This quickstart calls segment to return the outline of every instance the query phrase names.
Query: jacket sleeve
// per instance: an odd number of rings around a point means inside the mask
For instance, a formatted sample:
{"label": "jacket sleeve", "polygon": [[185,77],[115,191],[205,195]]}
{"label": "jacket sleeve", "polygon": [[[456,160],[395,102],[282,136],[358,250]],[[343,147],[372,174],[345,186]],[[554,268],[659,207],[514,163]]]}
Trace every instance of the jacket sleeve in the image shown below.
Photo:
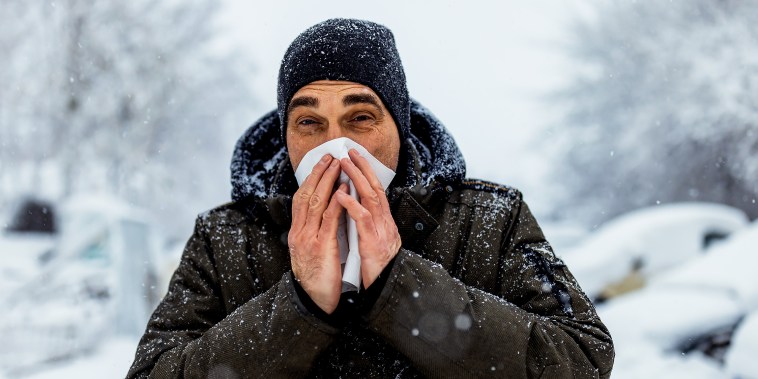
{"label": "jacket sleeve", "polygon": [[208,234],[201,218],[197,219],[194,233],[187,243],[179,266],[172,278],[168,293],[154,312],[140,341],[133,364],[126,378],[193,378],[226,377],[254,378],[261,377],[304,377],[319,353],[330,344],[337,330],[307,312],[297,298],[290,274],[286,273],[272,288],[251,299],[227,316],[218,285],[219,279],[214,267],[213,252],[209,250]]}
{"label": "jacket sleeve", "polygon": [[554,254],[525,204],[521,203],[516,212],[516,220],[500,250],[500,274],[502,283],[498,293],[489,293],[466,285],[453,277],[441,266],[426,260],[413,252],[402,248],[379,298],[367,316],[368,327],[409,358],[420,371],[430,377],[466,377],[473,375],[484,377],[535,378],[609,378],[615,352],[610,335],[596,314],[594,308],[564,265]]}

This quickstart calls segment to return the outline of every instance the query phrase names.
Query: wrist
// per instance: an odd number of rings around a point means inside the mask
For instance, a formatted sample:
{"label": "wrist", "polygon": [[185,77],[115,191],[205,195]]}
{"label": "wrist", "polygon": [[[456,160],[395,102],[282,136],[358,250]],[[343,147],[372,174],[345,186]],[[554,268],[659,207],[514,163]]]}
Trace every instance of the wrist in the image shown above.
{"label": "wrist", "polygon": [[333,312],[336,307],[336,304],[330,306],[329,302],[322,300],[325,296],[321,296],[315,291],[304,287],[302,282],[295,277],[293,272],[293,281],[297,296],[305,307],[308,310],[315,315],[320,317],[320,312],[327,316]]}

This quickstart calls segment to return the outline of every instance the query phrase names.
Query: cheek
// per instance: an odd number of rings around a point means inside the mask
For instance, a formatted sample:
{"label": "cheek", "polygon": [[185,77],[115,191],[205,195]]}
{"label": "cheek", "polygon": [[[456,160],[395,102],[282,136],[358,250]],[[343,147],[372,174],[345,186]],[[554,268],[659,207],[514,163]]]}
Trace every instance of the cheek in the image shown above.
{"label": "cheek", "polygon": [[304,156],[312,147],[308,147],[306,142],[292,134],[287,135],[287,150],[289,158],[294,170],[296,170],[300,162]]}
{"label": "cheek", "polygon": [[400,144],[399,137],[389,143],[387,146],[387,153],[386,151],[387,156],[386,161],[383,162],[385,165],[394,171],[397,171],[397,167],[399,162],[399,158]]}
{"label": "cheek", "polygon": [[397,169],[400,145],[399,142],[399,138],[384,138],[367,145],[360,142],[370,153],[386,166],[394,171],[398,170]]}

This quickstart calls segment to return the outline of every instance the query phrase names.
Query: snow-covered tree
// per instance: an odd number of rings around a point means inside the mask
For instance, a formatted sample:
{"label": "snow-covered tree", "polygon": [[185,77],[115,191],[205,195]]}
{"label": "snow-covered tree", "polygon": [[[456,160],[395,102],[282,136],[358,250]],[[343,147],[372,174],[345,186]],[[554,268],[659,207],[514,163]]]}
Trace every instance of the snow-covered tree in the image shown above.
{"label": "snow-covered tree", "polygon": [[111,193],[166,215],[166,220],[186,219],[191,225],[192,215],[201,210],[193,206],[199,199],[228,197],[228,146],[224,146],[229,129],[237,130],[248,121],[251,96],[247,86],[247,66],[239,56],[224,55],[213,49],[216,35],[213,22],[218,0],[181,1],[171,0],[59,0],[48,2],[11,0],[3,2],[0,14],[0,55],[4,68],[0,73],[0,133],[2,147],[0,173],[0,197],[9,198],[20,192],[42,193],[47,196],[65,197],[79,192],[100,191]]}
{"label": "snow-covered tree", "polygon": [[758,217],[758,54],[758,9],[753,2],[733,0],[675,0],[669,1],[611,2],[598,6],[594,18],[586,19],[576,27],[571,48],[578,69],[576,77],[559,97],[567,109],[565,123],[553,129],[559,140],[550,140],[559,147],[559,172],[563,179],[561,209],[587,216],[588,221],[597,222],[637,207],[677,201],[710,201],[728,204],[743,209],[752,217]]}

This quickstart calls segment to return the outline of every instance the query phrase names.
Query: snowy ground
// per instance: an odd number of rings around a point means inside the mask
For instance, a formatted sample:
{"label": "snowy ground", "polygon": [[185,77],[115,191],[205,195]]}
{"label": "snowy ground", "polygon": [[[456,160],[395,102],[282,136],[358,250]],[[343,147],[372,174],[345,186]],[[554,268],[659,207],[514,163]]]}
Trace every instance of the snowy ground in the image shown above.
{"label": "snowy ground", "polygon": [[[99,346],[91,352],[68,361],[53,363],[41,367],[36,371],[31,371],[19,376],[28,379],[59,379],[64,378],[95,379],[124,377],[133,359],[138,339],[134,337],[124,337],[119,336],[108,338]],[[0,379],[6,379],[1,372]],[[7,375],[8,379],[15,377]]]}

